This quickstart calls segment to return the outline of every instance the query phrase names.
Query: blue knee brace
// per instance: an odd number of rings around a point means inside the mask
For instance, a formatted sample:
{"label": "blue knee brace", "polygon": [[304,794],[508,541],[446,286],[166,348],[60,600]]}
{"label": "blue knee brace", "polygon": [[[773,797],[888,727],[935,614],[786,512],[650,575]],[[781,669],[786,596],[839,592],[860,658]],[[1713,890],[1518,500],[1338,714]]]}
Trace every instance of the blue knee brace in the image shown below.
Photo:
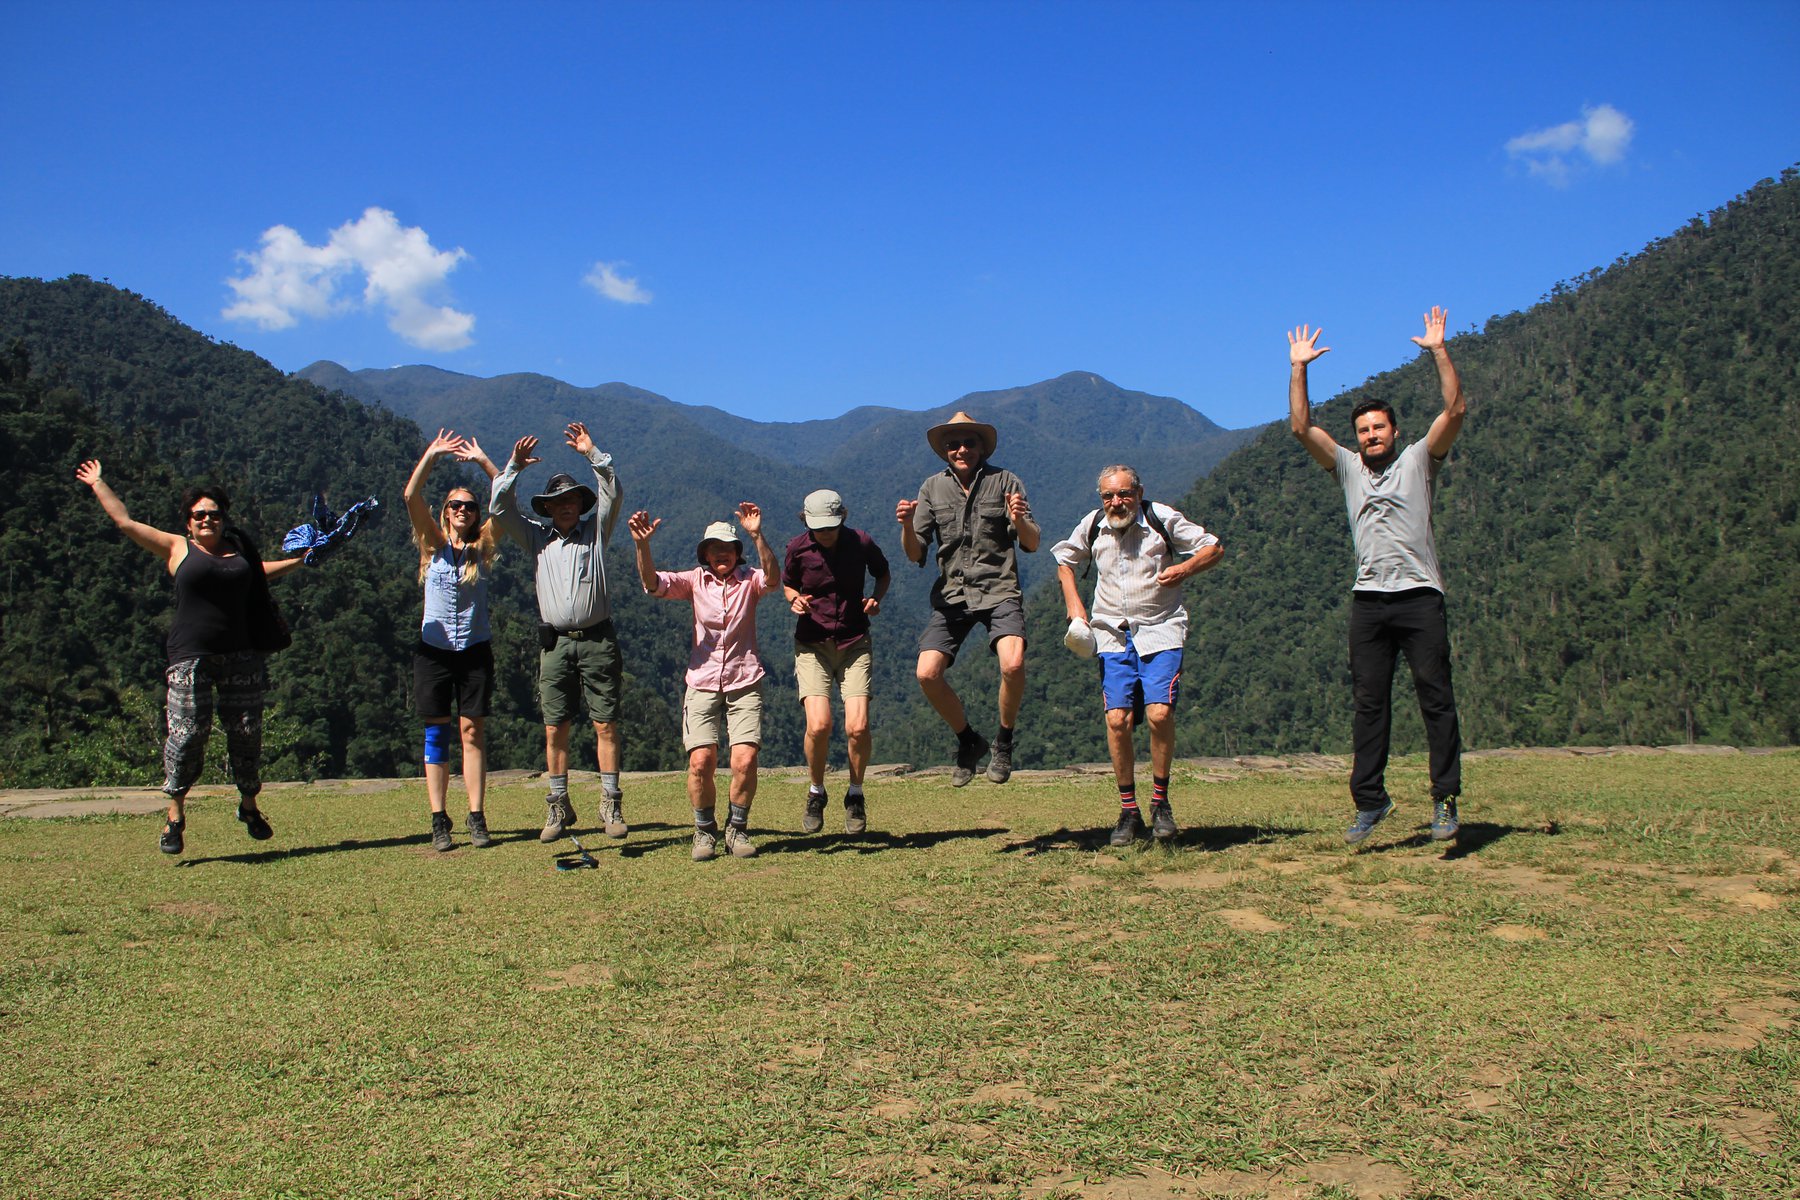
{"label": "blue knee brace", "polygon": [[427,724],[424,728],[423,751],[423,761],[427,764],[447,764],[451,727],[447,724]]}

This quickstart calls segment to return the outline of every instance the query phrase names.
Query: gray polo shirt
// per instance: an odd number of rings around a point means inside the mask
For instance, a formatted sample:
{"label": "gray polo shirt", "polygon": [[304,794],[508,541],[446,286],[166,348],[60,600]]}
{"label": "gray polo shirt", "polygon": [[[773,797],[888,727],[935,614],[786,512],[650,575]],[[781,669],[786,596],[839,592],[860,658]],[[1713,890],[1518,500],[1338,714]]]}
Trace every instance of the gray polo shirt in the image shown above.
{"label": "gray polo shirt", "polygon": [[1344,493],[1357,561],[1355,591],[1396,592],[1422,587],[1445,591],[1430,524],[1435,485],[1443,461],[1432,458],[1423,440],[1407,446],[1381,471],[1371,471],[1360,454],[1338,446],[1333,473]]}
{"label": "gray polo shirt", "polygon": [[597,503],[593,511],[578,521],[567,536],[558,534],[551,523],[525,518],[516,508],[514,495],[519,473],[510,461],[494,482],[489,513],[503,531],[533,555],[536,591],[541,620],[563,631],[585,628],[611,617],[603,555],[604,546],[616,523],[621,492],[611,465],[611,456],[596,449],[586,455],[594,473]]}
{"label": "gray polo shirt", "polygon": [[1005,496],[1012,492],[1026,494],[1021,482],[1012,472],[983,463],[966,493],[950,468],[926,479],[919,490],[912,524],[915,534],[927,545],[936,539],[940,577],[932,588],[932,607],[961,606],[978,612],[994,608],[1003,600],[1022,597],[1015,550],[1016,533],[1007,514]]}

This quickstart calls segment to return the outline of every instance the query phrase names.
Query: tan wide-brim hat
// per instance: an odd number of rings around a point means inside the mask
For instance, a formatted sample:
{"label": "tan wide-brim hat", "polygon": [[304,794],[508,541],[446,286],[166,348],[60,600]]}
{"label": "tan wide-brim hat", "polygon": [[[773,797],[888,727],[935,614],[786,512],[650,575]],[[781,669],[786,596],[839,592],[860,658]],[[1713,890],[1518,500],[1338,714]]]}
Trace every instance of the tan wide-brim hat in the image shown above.
{"label": "tan wide-brim hat", "polygon": [[929,429],[926,434],[928,442],[939,457],[948,461],[948,452],[944,445],[945,438],[954,433],[965,432],[972,434],[982,441],[982,459],[991,458],[997,446],[997,430],[991,425],[979,422],[965,412],[959,411],[948,420]]}
{"label": "tan wide-brim hat", "polygon": [[745,548],[735,526],[729,522],[719,521],[709,524],[704,531],[701,540],[697,543],[695,552],[697,562],[702,566],[706,566],[705,548],[709,541],[734,546],[737,550],[740,563],[745,555]]}

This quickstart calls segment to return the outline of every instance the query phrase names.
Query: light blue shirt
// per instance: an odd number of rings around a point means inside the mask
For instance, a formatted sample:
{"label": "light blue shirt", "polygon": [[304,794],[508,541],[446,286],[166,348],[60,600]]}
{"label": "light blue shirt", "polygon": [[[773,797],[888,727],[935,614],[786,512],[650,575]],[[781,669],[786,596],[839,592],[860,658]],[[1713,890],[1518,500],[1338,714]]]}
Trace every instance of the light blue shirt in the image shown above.
{"label": "light blue shirt", "polygon": [[424,613],[420,638],[428,645],[445,650],[463,650],[490,639],[487,586],[485,574],[472,586],[462,582],[462,567],[479,552],[472,546],[456,552],[447,544],[432,555],[424,583]]}

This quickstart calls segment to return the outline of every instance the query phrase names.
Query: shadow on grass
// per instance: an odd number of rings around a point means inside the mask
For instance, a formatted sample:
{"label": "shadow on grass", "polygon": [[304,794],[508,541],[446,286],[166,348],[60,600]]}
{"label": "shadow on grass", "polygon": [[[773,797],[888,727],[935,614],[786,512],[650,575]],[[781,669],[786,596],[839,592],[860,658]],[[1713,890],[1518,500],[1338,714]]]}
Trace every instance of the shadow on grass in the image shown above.
{"label": "shadow on grass", "polygon": [[1478,853],[1499,840],[1514,834],[1532,834],[1540,836],[1556,836],[1560,830],[1556,825],[1529,827],[1512,826],[1488,822],[1463,821],[1455,838],[1445,842],[1432,841],[1427,831],[1420,831],[1399,840],[1366,847],[1365,852],[1381,853],[1424,848],[1443,848],[1442,859],[1449,860],[1464,858]]}
{"label": "shadow on grass", "polygon": [[901,834],[882,831],[871,831],[856,835],[840,833],[798,834],[779,835],[757,842],[761,853],[803,853],[809,851],[821,854],[836,854],[840,853],[871,854],[892,850],[920,850],[951,842],[969,839],[984,839],[1008,832],[1003,828],[966,828]]}
{"label": "shadow on grass", "polygon": [[[431,834],[425,831],[404,836],[370,839],[348,838],[329,843],[248,851],[242,853],[180,858],[175,865],[183,868],[219,863],[254,865],[290,859],[308,858],[317,855],[431,845]],[[466,835],[459,833],[455,851],[480,854],[509,843],[520,842],[537,843],[536,830],[491,831],[494,846],[479,851],[467,844]]]}
{"label": "shadow on grass", "polygon": [[[1141,838],[1135,845],[1147,851],[1183,849],[1217,852],[1239,846],[1266,845],[1281,840],[1312,835],[1313,829],[1262,825],[1193,826],[1183,830],[1167,844]],[[1002,853],[1021,853],[1028,857],[1054,850],[1092,851],[1115,848],[1110,846],[1111,825],[1079,830],[1059,829],[1022,842],[1011,843],[1002,848]],[[1126,851],[1132,847],[1117,847]]]}

